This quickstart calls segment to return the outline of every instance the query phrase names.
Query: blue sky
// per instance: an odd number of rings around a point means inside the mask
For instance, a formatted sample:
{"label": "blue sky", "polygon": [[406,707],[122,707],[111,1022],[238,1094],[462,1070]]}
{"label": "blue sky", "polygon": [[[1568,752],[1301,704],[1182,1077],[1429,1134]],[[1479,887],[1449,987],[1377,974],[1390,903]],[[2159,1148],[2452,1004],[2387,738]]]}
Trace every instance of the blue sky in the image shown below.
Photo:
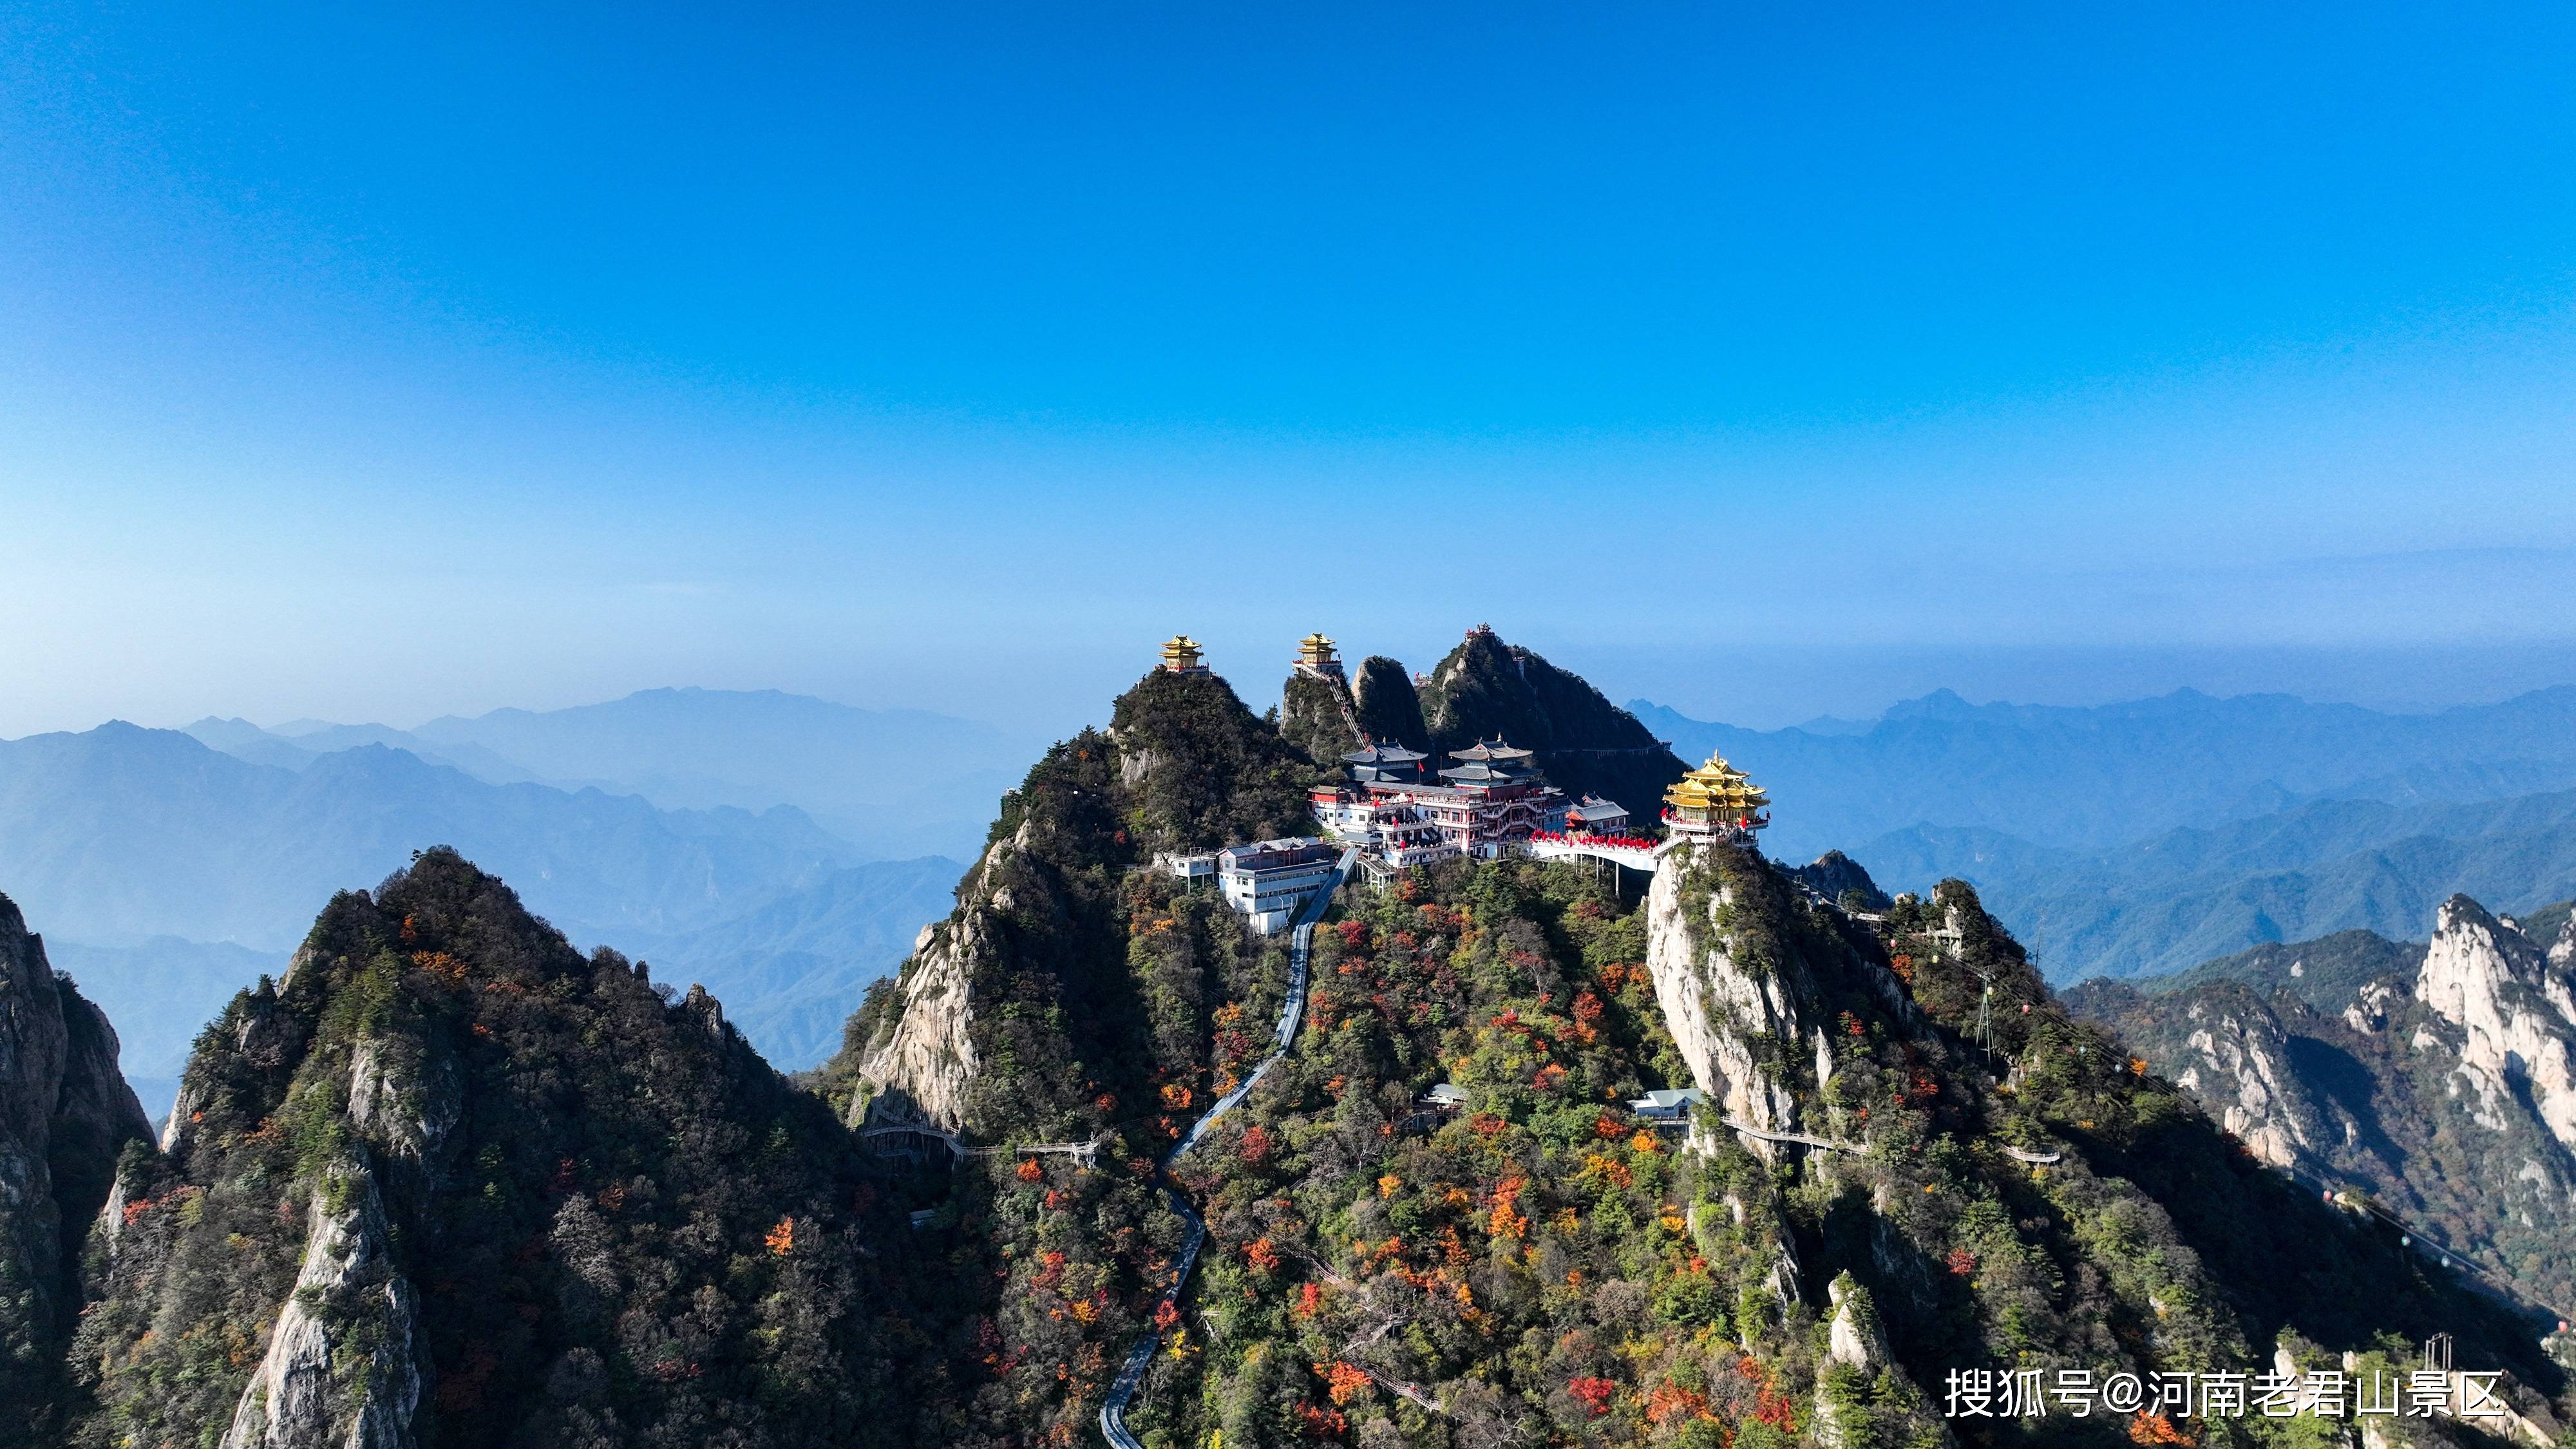
{"label": "blue sky", "polygon": [[1063,728],[1185,627],[1260,696],[1309,627],[1422,664],[1479,619],[1630,692],[1754,724],[1870,708],[1944,682],[1979,696],[2086,699],[2194,684],[2426,704],[2575,678],[2576,11],[2532,5],[2441,16],[2362,7],[1978,7],[1062,6],[612,9],[54,6],[0,10],[0,615],[0,735],[127,717],[386,718],[579,701],[664,683],[784,688]]}

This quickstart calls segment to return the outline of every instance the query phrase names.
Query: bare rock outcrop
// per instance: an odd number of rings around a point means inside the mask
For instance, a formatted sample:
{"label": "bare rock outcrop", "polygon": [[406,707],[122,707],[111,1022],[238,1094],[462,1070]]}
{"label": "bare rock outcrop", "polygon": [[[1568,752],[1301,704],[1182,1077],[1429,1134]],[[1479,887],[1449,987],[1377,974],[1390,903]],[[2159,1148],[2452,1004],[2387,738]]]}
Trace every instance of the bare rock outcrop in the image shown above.
{"label": "bare rock outcrop", "polygon": [[0,1400],[31,1405],[42,1402],[42,1378],[49,1374],[77,1306],[76,1269],[80,1243],[110,1194],[118,1154],[127,1140],[150,1137],[149,1122],[117,1066],[118,1040],[104,1015],[54,972],[15,904],[0,895]]}
{"label": "bare rock outcrop", "polygon": [[347,1100],[349,1120],[370,1148],[381,1191],[407,1210],[418,1210],[452,1170],[458,1129],[465,1116],[463,1074],[452,1053],[400,1033],[391,1037],[361,1036],[352,1050]]}
{"label": "bare rock outcrop", "polygon": [[[1799,1005],[1810,997],[1783,961],[1752,966],[1729,937],[1730,892],[1702,846],[1678,846],[1654,879],[1647,903],[1647,962],[1661,1010],[1699,1089],[1730,1119],[1767,1131],[1790,1131],[1796,1115],[1796,1098],[1778,1065],[1782,1055],[1803,1053],[1813,1036],[1825,1071],[1831,1066],[1822,1038],[1802,1016]],[[1769,1155],[1769,1144],[1753,1139],[1754,1150]]]}
{"label": "bare rock outcrop", "polygon": [[2454,896],[2443,905],[2415,987],[2418,998],[2462,1033],[2454,1073],[2479,1101],[2478,1120],[2498,1123],[2517,1088],[2527,1091],[2540,1117],[2560,1144],[2576,1149],[2576,1009],[2565,970],[2551,961],[2548,953],[2465,896]]}
{"label": "bare rock outcrop", "polygon": [[2177,1077],[2178,1084],[2195,1093],[2262,1161],[2285,1168],[2295,1164],[2301,1151],[2313,1147],[2310,1130],[2318,1115],[2289,1059],[2289,1036],[2278,1017],[2248,994],[2240,1001],[2193,1002],[2187,1013],[2193,1027],[2186,1041],[2194,1059]]}
{"label": "bare rock outcrop", "polygon": [[402,1449],[417,1442],[413,1422],[422,1398],[424,1376],[415,1345],[417,1299],[411,1284],[395,1270],[388,1249],[386,1215],[362,1151],[332,1166],[313,1191],[310,1232],[293,1292],[281,1307],[264,1355],[244,1391],[222,1443],[222,1449]]}
{"label": "bare rock outcrop", "polygon": [[1873,1376],[1891,1360],[1869,1295],[1848,1272],[1839,1275],[1828,1288],[1832,1309],[1814,1416],[1815,1441],[1828,1449],[1839,1449],[1853,1439],[1855,1426],[1845,1423],[1846,1413],[1833,1388],[1844,1376]]}
{"label": "bare rock outcrop", "polygon": [[954,921],[926,927],[901,978],[901,1007],[890,1030],[874,1043],[858,1069],[868,1089],[854,1104],[861,1125],[868,1116],[897,1120],[919,1120],[952,1132],[963,1125],[965,1104],[978,1064],[971,1033],[973,1014],[971,961],[984,944],[984,924],[978,911],[967,910]]}
{"label": "bare rock outcrop", "polygon": [[890,1022],[869,1045],[857,1068],[864,1088],[851,1103],[851,1127],[877,1122],[921,1122],[953,1133],[964,1125],[968,1095],[979,1065],[973,1038],[975,975],[993,956],[994,911],[1011,909],[1007,887],[995,883],[1008,853],[1025,848],[1025,830],[990,847],[950,919],[924,927],[899,977],[899,1002]]}

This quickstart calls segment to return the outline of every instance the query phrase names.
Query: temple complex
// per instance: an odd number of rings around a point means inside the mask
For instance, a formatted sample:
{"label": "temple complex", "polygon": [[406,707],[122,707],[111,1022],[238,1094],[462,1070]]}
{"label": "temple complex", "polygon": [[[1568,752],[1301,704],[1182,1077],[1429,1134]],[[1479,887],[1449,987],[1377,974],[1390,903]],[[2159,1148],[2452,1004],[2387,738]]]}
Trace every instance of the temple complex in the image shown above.
{"label": "temple complex", "polygon": [[1176,635],[1162,647],[1160,668],[1178,674],[1206,674],[1210,672],[1204,664],[1201,648],[1195,640],[1185,635]]}
{"label": "temple complex", "polygon": [[[1229,901],[1267,930],[1291,918],[1300,898],[1328,874],[1332,854],[1357,846],[1363,870],[1381,883],[1393,871],[1453,858],[1495,859],[1511,853],[1553,858],[1587,854],[1649,871],[1662,850],[1625,806],[1594,794],[1572,799],[1537,767],[1535,752],[1495,737],[1446,753],[1440,766],[1431,754],[1382,739],[1340,755],[1346,778],[1310,789],[1308,802],[1325,838],[1267,841],[1222,852],[1157,857],[1156,866],[1188,881],[1216,876]],[[1749,846],[1769,821],[1767,793],[1717,753],[1666,791],[1660,819],[1668,838]],[[1293,666],[1297,674],[1348,686],[1334,640],[1317,631],[1300,639]],[[1209,674],[1200,645],[1187,635],[1176,635],[1162,646],[1159,669],[1178,674]],[[1470,638],[1492,631],[1480,624]]]}
{"label": "temple complex", "polygon": [[1568,809],[1566,831],[1571,834],[1616,837],[1627,835],[1632,825],[1630,813],[1623,807],[1600,796],[1587,794]]}
{"label": "temple complex", "polygon": [[[1425,755],[1383,742],[1343,756],[1350,779],[1311,791],[1312,808],[1329,833],[1398,867],[1459,855],[1492,858],[1542,832],[1563,832],[1577,807],[1533,765],[1533,752],[1493,739],[1448,754],[1452,763],[1427,780],[1420,771]],[[1610,802],[1588,797],[1583,804],[1606,820],[1625,821],[1625,812]]]}
{"label": "temple complex", "polygon": [[1703,766],[1689,772],[1666,793],[1662,819],[1670,834],[1693,840],[1723,840],[1737,844],[1749,844],[1755,832],[1768,825],[1768,794],[1718,754],[1713,754]]}

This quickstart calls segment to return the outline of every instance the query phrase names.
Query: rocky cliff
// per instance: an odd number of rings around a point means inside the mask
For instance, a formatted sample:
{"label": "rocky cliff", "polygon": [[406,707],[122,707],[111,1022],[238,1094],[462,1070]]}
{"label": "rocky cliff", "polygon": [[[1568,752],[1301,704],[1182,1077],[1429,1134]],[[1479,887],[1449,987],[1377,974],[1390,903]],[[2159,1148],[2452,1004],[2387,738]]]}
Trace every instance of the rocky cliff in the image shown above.
{"label": "rocky cliff", "polygon": [[1329,769],[1339,769],[1339,756],[1368,742],[1364,738],[1351,689],[1344,681],[1299,669],[1292,672],[1284,684],[1277,728],[1283,740],[1311,761]]}
{"label": "rocky cliff", "polygon": [[[985,855],[960,885],[956,910],[925,931],[893,985],[855,1020],[845,1052],[822,1075],[853,1083],[847,1113],[854,1124],[918,1121],[988,1139],[1075,1140],[1091,1136],[1122,1102],[1149,1097],[1148,1038],[1202,1028],[1208,1008],[1190,988],[1187,1023],[1167,1012],[1159,1023],[1136,994],[1122,882],[1160,853],[1195,851],[1311,830],[1305,792],[1320,770],[1271,723],[1249,713],[1222,678],[1157,671],[1116,701],[1109,730],[1088,730],[1050,751],[1008,797]],[[1240,930],[1220,912],[1192,929],[1214,933],[1192,949],[1241,955]]]}
{"label": "rocky cliff", "polygon": [[[60,1393],[56,1367],[78,1310],[80,1247],[109,1192],[118,1154],[127,1141],[149,1137],[149,1123],[117,1067],[117,1040],[104,1016],[48,965],[41,938],[29,932],[16,904],[0,895],[0,1401],[16,1406],[47,1405]],[[0,1444],[39,1439],[53,1428],[49,1417],[0,1412]]]}
{"label": "rocky cliff", "polygon": [[2566,969],[2552,964],[2545,949],[2498,921],[2466,896],[2454,896],[2441,907],[2435,931],[2416,980],[2415,997],[2457,1030],[2456,1040],[2444,1043],[2457,1059],[2451,1070],[2478,1100],[2473,1115],[2480,1123],[2500,1132],[2507,1107],[2526,1099],[2562,1147],[2576,1148],[2576,1001]]}
{"label": "rocky cliff", "polygon": [[222,1449],[294,1449],[298,1446],[345,1445],[357,1449],[393,1449],[422,1442],[415,1428],[423,1380],[416,1316],[417,1292],[391,1261],[386,1214],[362,1150],[325,1168],[304,1211],[310,1230],[290,1295],[279,1305],[266,1347],[220,1441]]}
{"label": "rocky cliff", "polygon": [[1391,740],[1413,749],[1427,751],[1431,746],[1421,701],[1410,673],[1400,661],[1384,656],[1371,656],[1363,661],[1354,679],[1354,705],[1359,729],[1371,742]]}
{"label": "rocky cliff", "polygon": [[1016,906],[1005,885],[986,889],[983,883],[1002,875],[1003,853],[1025,847],[1017,839],[993,844],[983,859],[981,873],[971,879],[957,910],[948,920],[925,927],[897,978],[895,996],[859,1049],[855,1067],[861,1085],[845,1109],[850,1127],[919,1122],[950,1133],[964,1127],[967,1094],[979,1071],[973,980],[996,967],[996,912]]}
{"label": "rocky cliff", "polygon": [[[1778,901],[1747,902],[1746,896],[1769,882],[1757,864],[1731,848],[1680,846],[1654,877],[1646,903],[1647,961],[1662,1019],[1689,1067],[1693,1084],[1715,1103],[1724,1119],[1783,1134],[1797,1129],[1798,1104],[1832,1077],[1832,1050],[1819,1024],[1808,1020],[1818,991],[1799,959],[1767,951],[1747,933]],[[1767,1157],[1775,1154],[1774,1143],[1748,1137],[1750,1149]]]}
{"label": "rocky cliff", "polygon": [[2154,995],[2106,982],[2090,983],[2070,996],[2079,1009],[2114,1026],[2160,1071],[2169,1073],[2263,1159],[2314,1180],[2362,1190],[2423,1229],[2427,1236],[2544,1303],[2576,1303],[2576,1092],[2569,1087],[2576,1033],[2568,966],[2545,945],[2463,896],[2440,906],[2429,944],[2405,949],[2374,937],[2272,947],[2211,963]]}
{"label": "rocky cliff", "polygon": [[74,1444],[192,1443],[254,1449],[529,1443],[906,1443],[926,1440],[891,1384],[937,1371],[884,1326],[914,1285],[886,1279],[875,1255],[905,1232],[880,1175],[823,1106],[759,1062],[703,991],[675,994],[614,951],[581,956],[496,880],[438,849],[367,893],[343,893],[323,912],[285,978],[239,995],[199,1042],[162,1152],[137,1145],[122,1163],[92,1257],[94,1300],[78,1331],[65,1437]]}
{"label": "rocky cliff", "polygon": [[1623,804],[1640,823],[1655,820],[1664,790],[1681,778],[1687,766],[1628,711],[1611,703],[1597,688],[1525,647],[1507,644],[1491,631],[1479,626],[1434,667],[1421,694],[1421,708],[1432,749],[1448,752],[1495,736],[1537,753],[1537,761],[1552,781],[1572,794],[1596,793]]}

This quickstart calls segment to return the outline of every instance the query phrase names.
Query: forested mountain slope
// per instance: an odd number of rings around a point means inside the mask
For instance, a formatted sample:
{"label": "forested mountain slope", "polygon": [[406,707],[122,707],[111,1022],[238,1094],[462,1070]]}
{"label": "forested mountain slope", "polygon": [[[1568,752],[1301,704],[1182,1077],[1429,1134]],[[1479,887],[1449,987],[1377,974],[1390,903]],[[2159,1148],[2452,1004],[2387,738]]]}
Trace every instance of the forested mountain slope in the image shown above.
{"label": "forested mountain slope", "polygon": [[[765,1065],[701,992],[680,999],[612,950],[580,955],[497,880],[443,849],[324,909],[283,980],[243,993],[200,1041],[165,1141],[129,1145],[88,1239],[82,1313],[48,1443],[311,1446],[915,1444],[995,1449],[1090,1443],[1121,1362],[1145,1347],[1125,1423],[1154,1449],[1335,1443],[1439,1449],[1632,1443],[1730,1449],[1971,1444],[2309,1444],[2341,1430],[2311,1422],[2123,1414],[1947,1419],[1951,1371],[2219,1372],[2402,1367],[2427,1334],[2455,1334],[2461,1367],[2502,1370],[2518,1422],[2554,1434],[2568,1385],[2529,1321],[2464,1287],[2388,1229],[2273,1171],[2105,1028],[2073,1019],[1964,883],[1886,902],[1847,860],[1793,873],[1738,845],[1677,845],[1645,884],[1574,863],[1462,860],[1342,891],[1315,931],[1301,1028],[1286,1034],[1290,937],[1255,937],[1217,895],[1150,867],[1154,856],[1294,831],[1319,765],[1212,675],[1155,672],[1117,701],[1109,724],[1056,745],[1009,796],[950,913],[845,1026],[843,1051],[798,1087]],[[2439,996],[2497,1042],[2519,1041],[2530,1000],[2489,1022],[2451,989],[2483,968],[2463,954]],[[1276,1065],[1166,1173],[1160,1159],[1284,1039]],[[1634,1109],[1645,1092],[1688,1086],[1707,1102],[1668,1124]],[[1169,1188],[1207,1227],[1186,1291],[1163,1301],[1190,1235]],[[1575,722],[1531,721],[1558,740],[1594,738],[1583,693],[1549,689]],[[2406,1422],[2386,1442],[2463,1442],[2445,1425]]]}

